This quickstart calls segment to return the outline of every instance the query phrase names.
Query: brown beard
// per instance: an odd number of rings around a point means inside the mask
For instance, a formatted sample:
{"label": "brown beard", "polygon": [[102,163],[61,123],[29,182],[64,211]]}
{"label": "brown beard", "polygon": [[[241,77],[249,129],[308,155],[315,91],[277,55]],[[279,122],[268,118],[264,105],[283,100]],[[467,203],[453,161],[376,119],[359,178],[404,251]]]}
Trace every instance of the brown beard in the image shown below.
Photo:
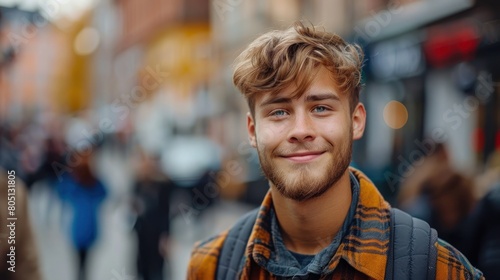
{"label": "brown beard", "polygon": [[[276,165],[272,163],[272,158],[279,158],[281,154],[287,154],[288,152],[278,150],[271,153],[271,157],[266,157],[257,145],[257,148],[262,170],[264,174],[281,195],[296,201],[305,201],[322,195],[334,185],[338,182],[349,166],[352,154],[352,126],[351,126],[349,138],[346,142],[346,144],[342,143],[334,151],[334,146],[330,144],[326,145],[319,150],[333,151],[333,159],[328,162],[323,174],[316,178],[311,178],[311,171],[309,166],[298,166],[296,172],[300,172],[300,175],[292,182],[289,181],[289,176],[285,170],[279,169]],[[301,150],[314,150],[309,143],[300,145]]]}

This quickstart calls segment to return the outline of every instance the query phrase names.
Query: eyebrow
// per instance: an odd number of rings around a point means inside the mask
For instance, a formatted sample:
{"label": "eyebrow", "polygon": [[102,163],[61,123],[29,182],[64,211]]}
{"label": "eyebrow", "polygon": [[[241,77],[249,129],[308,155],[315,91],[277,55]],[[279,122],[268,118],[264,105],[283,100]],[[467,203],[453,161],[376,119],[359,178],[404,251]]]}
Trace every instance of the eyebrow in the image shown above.
{"label": "eyebrow", "polygon": [[271,98],[265,101],[261,104],[262,107],[274,104],[282,104],[291,103],[292,101],[292,99],[287,97],[283,97],[278,96]]}
{"label": "eyebrow", "polygon": [[[312,94],[311,94],[306,97],[306,102],[314,102],[326,100],[332,100],[340,102],[341,101],[339,97],[333,93],[329,92],[324,93]],[[264,101],[261,105],[262,107],[274,104],[288,104],[292,102],[292,99],[288,97],[277,96]]]}
{"label": "eyebrow", "polygon": [[307,102],[321,101],[330,99],[336,101],[341,101],[339,97],[336,95],[330,92],[326,92],[328,93],[324,93],[312,94],[307,96],[306,99]]}

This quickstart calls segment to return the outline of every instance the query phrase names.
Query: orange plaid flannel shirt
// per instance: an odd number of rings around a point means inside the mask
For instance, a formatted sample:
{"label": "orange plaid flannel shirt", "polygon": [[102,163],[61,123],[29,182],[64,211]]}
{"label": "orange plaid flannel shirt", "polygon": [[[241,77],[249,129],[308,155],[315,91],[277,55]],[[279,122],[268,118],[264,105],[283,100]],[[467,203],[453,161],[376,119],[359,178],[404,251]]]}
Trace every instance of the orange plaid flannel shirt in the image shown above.
{"label": "orange plaid flannel shirt", "polygon": [[[320,279],[384,279],[388,251],[390,224],[390,205],[385,201],[372,182],[361,172],[351,167],[352,171],[360,183],[360,193],[354,219],[347,234],[342,241],[339,247],[320,277]],[[272,198],[269,192],[261,205],[258,217],[251,234],[246,248],[244,269],[240,272],[240,279],[278,279],[256,263],[256,260],[269,259],[272,249],[270,245],[271,235],[269,227],[269,223],[265,222],[272,204]],[[446,242],[439,240],[436,244],[438,251],[436,274],[436,279],[452,279],[456,280],[475,279],[484,279],[481,272],[473,267],[461,253]],[[215,279],[218,259],[227,231],[195,245],[188,268],[188,279]]]}

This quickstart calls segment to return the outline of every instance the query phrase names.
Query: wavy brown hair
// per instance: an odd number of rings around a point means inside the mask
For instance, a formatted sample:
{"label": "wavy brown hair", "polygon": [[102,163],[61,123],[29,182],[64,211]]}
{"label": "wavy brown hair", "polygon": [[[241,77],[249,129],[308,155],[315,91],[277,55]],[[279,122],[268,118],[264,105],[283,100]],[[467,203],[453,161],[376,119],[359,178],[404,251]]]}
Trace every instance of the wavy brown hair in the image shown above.
{"label": "wavy brown hair", "polygon": [[358,45],[346,43],[340,36],[319,29],[313,26],[308,27],[299,21],[287,30],[281,31],[272,31],[260,36],[249,45],[238,57],[235,62],[235,68],[233,76],[233,82],[246,99],[252,114],[254,116],[255,94],[266,93],[276,94],[294,83],[296,89],[292,94],[292,98],[301,96],[310,85],[314,78],[319,66],[323,66],[330,71],[340,93],[349,94],[351,113],[359,102],[359,93],[361,89],[361,70],[363,62],[363,52]]}

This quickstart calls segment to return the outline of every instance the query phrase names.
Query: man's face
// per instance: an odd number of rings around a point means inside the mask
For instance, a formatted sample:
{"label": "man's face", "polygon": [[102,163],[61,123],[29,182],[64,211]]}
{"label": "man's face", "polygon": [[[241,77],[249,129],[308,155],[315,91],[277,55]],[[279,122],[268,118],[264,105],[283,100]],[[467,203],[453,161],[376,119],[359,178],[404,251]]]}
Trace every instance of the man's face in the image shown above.
{"label": "man's face", "polygon": [[255,97],[255,116],[248,115],[247,126],[252,146],[257,148],[262,169],[264,173],[274,187],[284,196],[297,201],[302,201],[319,196],[335,184],[346,171],[351,159],[353,139],[358,139],[363,135],[365,120],[365,112],[362,104],[358,104],[351,115],[349,107],[349,99],[346,93],[337,92],[334,82],[329,71],[321,66],[308,90],[299,97],[294,99],[290,97],[295,88],[290,87],[276,95],[264,94]]}

